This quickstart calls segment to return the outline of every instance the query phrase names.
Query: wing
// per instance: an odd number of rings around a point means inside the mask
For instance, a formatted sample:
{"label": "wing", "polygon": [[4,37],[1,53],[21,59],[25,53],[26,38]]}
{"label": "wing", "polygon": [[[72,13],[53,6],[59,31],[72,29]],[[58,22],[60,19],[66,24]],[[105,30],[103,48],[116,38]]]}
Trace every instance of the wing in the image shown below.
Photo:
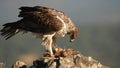
{"label": "wing", "polygon": [[36,33],[48,34],[61,30],[61,29],[63,26],[62,22],[56,17],[58,15],[55,15],[50,12],[49,13],[49,9],[44,7],[45,8],[40,8],[40,6],[38,10],[38,7],[21,7],[21,9],[20,7],[21,11],[19,15],[19,17],[22,17],[22,19],[16,22],[4,24],[3,26],[5,27],[1,30],[1,35],[5,37],[7,39],[13,36],[21,31],[21,30],[28,31]]}
{"label": "wing", "polygon": [[1,30],[0,29],[1,34],[0,35],[4,36],[7,40],[8,39],[21,31],[27,31],[35,33],[49,34],[55,32],[59,30],[58,28],[61,26],[57,26],[60,24],[41,24],[35,20],[29,19],[23,18],[25,19],[22,19],[16,22],[4,24],[3,26],[5,27]]}
{"label": "wing", "polygon": [[[57,14],[53,14],[54,11],[53,9],[40,6],[37,6],[33,7],[23,7],[19,8],[21,9],[20,15],[19,13],[19,17],[23,17],[23,19],[29,19],[33,20],[34,24],[40,25],[39,26],[41,30],[42,28],[45,32],[56,31],[60,30],[62,28],[62,24],[60,20],[56,18]],[[49,11],[52,10],[53,10],[53,11]],[[46,29],[47,27],[47,31]]]}
{"label": "wing", "polygon": [[[19,15],[18,15],[18,17],[22,17],[25,18],[26,16],[27,18],[30,17],[30,18],[41,18],[41,17],[44,17],[45,15],[49,15],[53,17],[54,16],[58,15],[54,13],[56,10],[51,8],[43,7],[42,6],[28,7],[27,6],[24,6],[19,8],[21,10]],[[53,10],[51,11],[51,10]],[[53,13],[54,13],[54,14]]]}

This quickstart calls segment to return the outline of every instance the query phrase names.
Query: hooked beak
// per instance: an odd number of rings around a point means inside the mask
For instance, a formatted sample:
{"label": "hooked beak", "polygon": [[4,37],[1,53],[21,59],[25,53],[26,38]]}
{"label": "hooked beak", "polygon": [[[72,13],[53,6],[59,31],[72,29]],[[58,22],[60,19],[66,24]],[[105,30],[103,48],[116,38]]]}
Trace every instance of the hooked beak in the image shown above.
{"label": "hooked beak", "polygon": [[73,42],[77,36],[78,34],[78,29],[76,27],[74,30],[70,32],[70,42]]}
{"label": "hooked beak", "polygon": [[70,42],[74,42],[75,39],[70,39]]}

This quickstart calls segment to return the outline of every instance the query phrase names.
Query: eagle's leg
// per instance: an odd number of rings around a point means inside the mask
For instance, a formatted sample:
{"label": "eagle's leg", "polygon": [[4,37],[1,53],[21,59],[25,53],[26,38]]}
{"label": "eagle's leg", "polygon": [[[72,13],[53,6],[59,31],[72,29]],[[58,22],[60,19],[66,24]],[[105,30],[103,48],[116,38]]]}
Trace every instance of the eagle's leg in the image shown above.
{"label": "eagle's leg", "polygon": [[52,39],[48,38],[47,38],[43,41],[42,45],[44,45],[47,51],[48,50],[49,51],[51,56],[53,55],[52,46]]}
{"label": "eagle's leg", "polygon": [[48,50],[50,52],[50,56],[53,56],[52,44],[53,42],[52,37],[55,35],[53,34],[49,35],[45,35],[44,38],[42,45],[44,45],[47,51]]}
{"label": "eagle's leg", "polygon": [[52,48],[54,53],[57,51],[58,47],[56,43],[56,38],[53,37],[53,41],[52,46],[53,44]]}

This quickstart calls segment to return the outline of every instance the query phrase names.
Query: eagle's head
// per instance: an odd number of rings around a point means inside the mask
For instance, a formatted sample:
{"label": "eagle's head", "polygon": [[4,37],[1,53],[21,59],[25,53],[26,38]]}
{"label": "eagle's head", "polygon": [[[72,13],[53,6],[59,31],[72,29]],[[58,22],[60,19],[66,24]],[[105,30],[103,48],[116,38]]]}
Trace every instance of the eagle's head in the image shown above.
{"label": "eagle's head", "polygon": [[69,33],[70,37],[70,42],[73,42],[77,36],[78,34],[78,28],[76,27],[74,27],[73,30],[72,29]]}

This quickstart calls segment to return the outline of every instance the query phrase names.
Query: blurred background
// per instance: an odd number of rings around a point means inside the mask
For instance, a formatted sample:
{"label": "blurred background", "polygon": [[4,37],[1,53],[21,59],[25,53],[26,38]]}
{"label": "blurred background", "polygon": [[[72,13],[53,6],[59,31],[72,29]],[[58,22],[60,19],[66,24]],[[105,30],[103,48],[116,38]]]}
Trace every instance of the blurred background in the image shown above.
{"label": "blurred background", "polygon": [[[78,37],[75,41],[74,43],[69,43],[69,39],[67,35],[65,38],[61,38],[57,39],[57,42],[60,47],[65,48],[73,48],[80,51],[80,52],[86,56],[91,56],[95,59],[100,61],[103,64],[111,67],[112,68],[119,68],[120,66],[120,22],[120,0],[0,0],[0,30],[3,26],[2,25],[9,22],[13,22],[18,20],[21,19],[17,17],[19,13],[19,9],[18,8],[22,6],[39,6],[37,5],[44,6],[54,8],[61,11],[64,11],[66,15],[70,17],[77,26],[79,29],[79,33]],[[21,59],[21,55],[22,56],[22,60],[25,60],[29,58],[33,58],[32,59],[42,55],[44,51],[44,47],[42,46],[41,45],[41,40],[39,39],[35,39],[32,35],[31,33],[26,34],[22,34],[22,33],[13,37],[8,40],[4,40],[1,36],[0,41],[0,63],[4,63],[6,68],[10,68],[11,65],[15,63],[16,60]],[[30,56],[32,57],[27,57]]]}

